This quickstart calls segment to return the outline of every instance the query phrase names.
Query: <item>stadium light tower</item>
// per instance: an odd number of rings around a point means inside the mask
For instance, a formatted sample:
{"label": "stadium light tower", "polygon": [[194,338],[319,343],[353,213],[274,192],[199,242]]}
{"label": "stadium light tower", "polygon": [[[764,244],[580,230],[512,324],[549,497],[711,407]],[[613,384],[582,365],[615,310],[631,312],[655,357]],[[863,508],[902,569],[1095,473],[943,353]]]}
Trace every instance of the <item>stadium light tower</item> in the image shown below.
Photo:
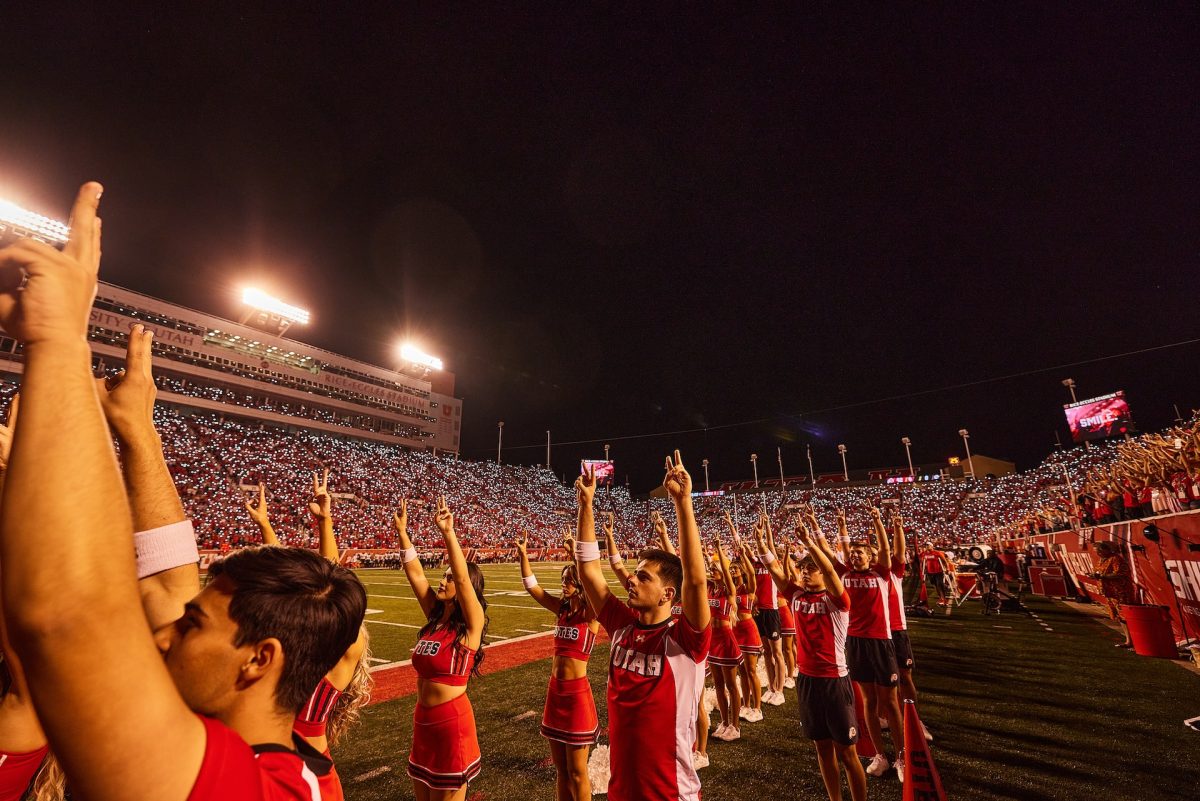
{"label": "stadium light tower", "polygon": [[18,239],[31,238],[61,249],[68,241],[70,230],[66,224],[27,210],[10,201],[0,200],[0,246],[7,245]]}
{"label": "stadium light tower", "polygon": [[846,457],[847,447],[843,444],[839,444],[837,447],[838,451],[841,456],[843,463],[843,472],[844,480],[848,482],[848,469]]}
{"label": "stadium light tower", "polygon": [[1073,403],[1077,402],[1076,394],[1075,390],[1076,384],[1073,378],[1065,378],[1061,383],[1069,390],[1072,402]]}
{"label": "stadium light tower", "polygon": [[416,346],[410,343],[404,343],[400,345],[399,353],[402,360],[416,366],[426,368],[426,370],[442,370],[444,365],[441,359],[426,353]]}
{"label": "stadium light tower", "polygon": [[752,453],[750,457],[751,462],[753,467],[754,475],[754,483],[755,489],[759,489],[759,483],[757,471],[757,459],[758,457],[756,453]]}
{"label": "stadium light tower", "polygon": [[972,479],[975,479],[975,472],[973,466],[973,462],[969,446],[969,434],[968,430],[964,428],[959,430],[958,434],[963,440],[970,473]]}
{"label": "stadium light tower", "polygon": [[504,422],[499,420],[498,425],[497,462],[498,466],[501,462],[501,455],[502,437]]}
{"label": "stadium light tower", "polygon": [[784,476],[784,471],[781,452],[781,446],[777,446],[777,459],[780,473],[781,483],[781,491],[786,489],[786,484]]}
{"label": "stadium light tower", "polygon": [[811,445],[806,445],[806,449],[807,459],[810,471],[811,489],[815,491],[815,471],[813,465],[811,450]]}
{"label": "stadium light tower", "polygon": [[909,437],[902,437],[901,441],[905,448],[909,467],[910,469],[910,477],[915,478],[915,473],[912,460],[910,447],[911,445],[911,441]]}
{"label": "stadium light tower", "polygon": [[[702,460],[702,465],[704,469],[705,477],[705,490],[706,492],[710,491],[709,482],[709,460],[706,458]],[[606,446],[606,460],[607,458],[607,444]]]}
{"label": "stadium light tower", "polygon": [[610,449],[610,445],[606,443],[604,446],[605,456],[605,461],[607,462],[611,460],[609,455]]}
{"label": "stadium light tower", "polygon": [[310,314],[308,310],[289,304],[255,288],[245,288],[242,293],[242,302],[249,308],[241,323],[269,330],[282,337],[293,324],[307,325],[310,320]]}

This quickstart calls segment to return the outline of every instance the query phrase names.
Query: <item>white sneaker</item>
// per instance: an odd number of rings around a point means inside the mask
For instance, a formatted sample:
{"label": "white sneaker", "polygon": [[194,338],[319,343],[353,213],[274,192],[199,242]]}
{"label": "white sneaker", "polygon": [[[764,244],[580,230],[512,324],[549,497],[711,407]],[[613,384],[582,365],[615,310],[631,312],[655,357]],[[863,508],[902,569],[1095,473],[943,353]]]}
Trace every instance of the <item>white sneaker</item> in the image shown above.
{"label": "white sneaker", "polygon": [[798,668],[797,668],[793,670],[791,675],[793,679],[798,677],[799,673]]}
{"label": "white sneaker", "polygon": [[752,708],[744,706],[740,709],[739,717],[743,720],[745,720],[749,722],[753,722],[752,712],[753,712]]}
{"label": "white sneaker", "polygon": [[934,738],[933,736],[925,726],[923,722],[920,723],[922,733],[926,741],[932,743]]}
{"label": "white sneaker", "polygon": [[712,737],[719,739],[724,739],[724,734],[727,728],[726,724],[720,722],[712,733]]}
{"label": "white sneaker", "polygon": [[741,738],[740,729],[729,725],[726,729],[722,739],[727,742],[733,741]]}
{"label": "white sneaker", "polygon": [[782,692],[774,691],[763,695],[763,701],[772,705],[773,706],[779,706],[785,704],[785,698]]}
{"label": "white sneaker", "polygon": [[878,777],[884,774],[891,766],[889,760],[882,754],[878,754],[871,759],[866,768],[866,774],[873,777]]}
{"label": "white sneaker", "polygon": [[898,780],[902,784],[905,780],[905,765],[903,752],[897,755],[897,758],[894,763],[894,767],[896,771]]}
{"label": "white sneaker", "polygon": [[699,752],[693,752],[692,758],[694,769],[699,770],[708,767],[710,764],[710,760],[708,756]]}
{"label": "white sneaker", "polygon": [[789,677],[784,680],[783,687],[786,689],[795,689],[796,685],[795,678],[793,677]]}
{"label": "white sneaker", "polygon": [[751,722],[761,722],[763,719],[763,713],[761,708],[756,708],[750,710],[752,716],[748,720]]}

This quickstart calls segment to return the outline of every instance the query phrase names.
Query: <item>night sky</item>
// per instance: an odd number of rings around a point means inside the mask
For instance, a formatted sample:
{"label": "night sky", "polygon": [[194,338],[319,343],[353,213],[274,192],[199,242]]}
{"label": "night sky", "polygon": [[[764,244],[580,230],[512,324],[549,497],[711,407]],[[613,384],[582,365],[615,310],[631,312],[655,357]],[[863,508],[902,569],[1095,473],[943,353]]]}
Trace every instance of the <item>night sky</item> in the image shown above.
{"label": "night sky", "polygon": [[[841,469],[835,444],[845,442],[852,468],[904,464],[900,436],[911,436],[918,463],[961,453],[957,429],[970,428],[972,450],[1033,466],[1065,434],[1063,377],[1075,377],[1081,398],[1125,388],[1140,426],[1155,429],[1200,403],[1199,344],[894,400],[879,400],[1200,337],[1196,311],[1200,207],[1200,12],[1194,4],[1067,4],[1056,10],[964,4],[915,16],[895,11],[834,19],[816,11],[643,11],[535,5],[457,14],[348,10],[223,13],[213,4],[188,16],[44,5],[5,10],[0,123],[0,194],[46,214],[63,216],[77,184],[91,178],[106,184],[104,280],[227,317],[238,315],[236,289],[249,282],[313,310],[314,322],[296,338],[385,366],[405,335],[446,360],[465,400],[463,446],[467,458],[495,458],[496,421],[505,420],[505,461],[543,462],[545,429],[559,441],[599,440],[555,448],[554,467],[565,474],[611,441],[620,479],[649,490],[670,447],[681,447],[699,482],[701,457],[712,459],[712,480],[750,477],[749,452],[760,452],[762,473],[776,475],[775,446],[781,444],[788,473],[806,472],[803,446],[811,442],[818,471]],[[690,434],[632,439],[623,436],[697,429]]]}

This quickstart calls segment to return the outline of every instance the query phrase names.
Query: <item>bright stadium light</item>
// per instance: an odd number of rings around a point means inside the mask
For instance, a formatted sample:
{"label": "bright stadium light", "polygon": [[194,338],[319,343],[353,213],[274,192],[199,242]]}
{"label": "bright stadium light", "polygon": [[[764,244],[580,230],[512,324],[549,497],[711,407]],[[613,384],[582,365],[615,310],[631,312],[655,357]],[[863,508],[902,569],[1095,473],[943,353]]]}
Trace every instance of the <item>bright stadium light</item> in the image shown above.
{"label": "bright stadium light", "polygon": [[65,246],[69,238],[70,229],[66,224],[27,210],[9,201],[0,200],[0,242],[23,238],[32,238],[59,248]]}
{"label": "bright stadium light", "polygon": [[276,316],[289,323],[307,324],[310,320],[310,314],[308,310],[286,303],[254,288],[244,288],[242,295],[242,302],[254,309]]}
{"label": "bright stadium light", "polygon": [[401,359],[407,362],[429,368],[435,370],[443,370],[443,363],[441,359],[427,354],[415,346],[409,343],[405,343],[401,345],[400,352]]}

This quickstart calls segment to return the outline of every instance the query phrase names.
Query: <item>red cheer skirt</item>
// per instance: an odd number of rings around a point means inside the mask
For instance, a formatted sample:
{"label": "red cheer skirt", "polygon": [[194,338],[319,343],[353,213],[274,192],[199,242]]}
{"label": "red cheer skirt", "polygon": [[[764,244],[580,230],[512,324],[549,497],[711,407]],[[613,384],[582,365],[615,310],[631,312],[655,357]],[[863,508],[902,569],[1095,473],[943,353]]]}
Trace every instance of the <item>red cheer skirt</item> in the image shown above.
{"label": "red cheer skirt", "polygon": [[414,732],[408,768],[408,775],[434,789],[443,790],[457,789],[477,776],[481,768],[481,758],[472,706],[466,693],[432,708],[417,704],[414,713]]}
{"label": "red cheer skirt", "polygon": [[548,739],[575,746],[590,745],[596,743],[599,727],[597,710],[589,681],[586,676],[576,679],[559,679],[552,676],[549,681],[540,733]]}

